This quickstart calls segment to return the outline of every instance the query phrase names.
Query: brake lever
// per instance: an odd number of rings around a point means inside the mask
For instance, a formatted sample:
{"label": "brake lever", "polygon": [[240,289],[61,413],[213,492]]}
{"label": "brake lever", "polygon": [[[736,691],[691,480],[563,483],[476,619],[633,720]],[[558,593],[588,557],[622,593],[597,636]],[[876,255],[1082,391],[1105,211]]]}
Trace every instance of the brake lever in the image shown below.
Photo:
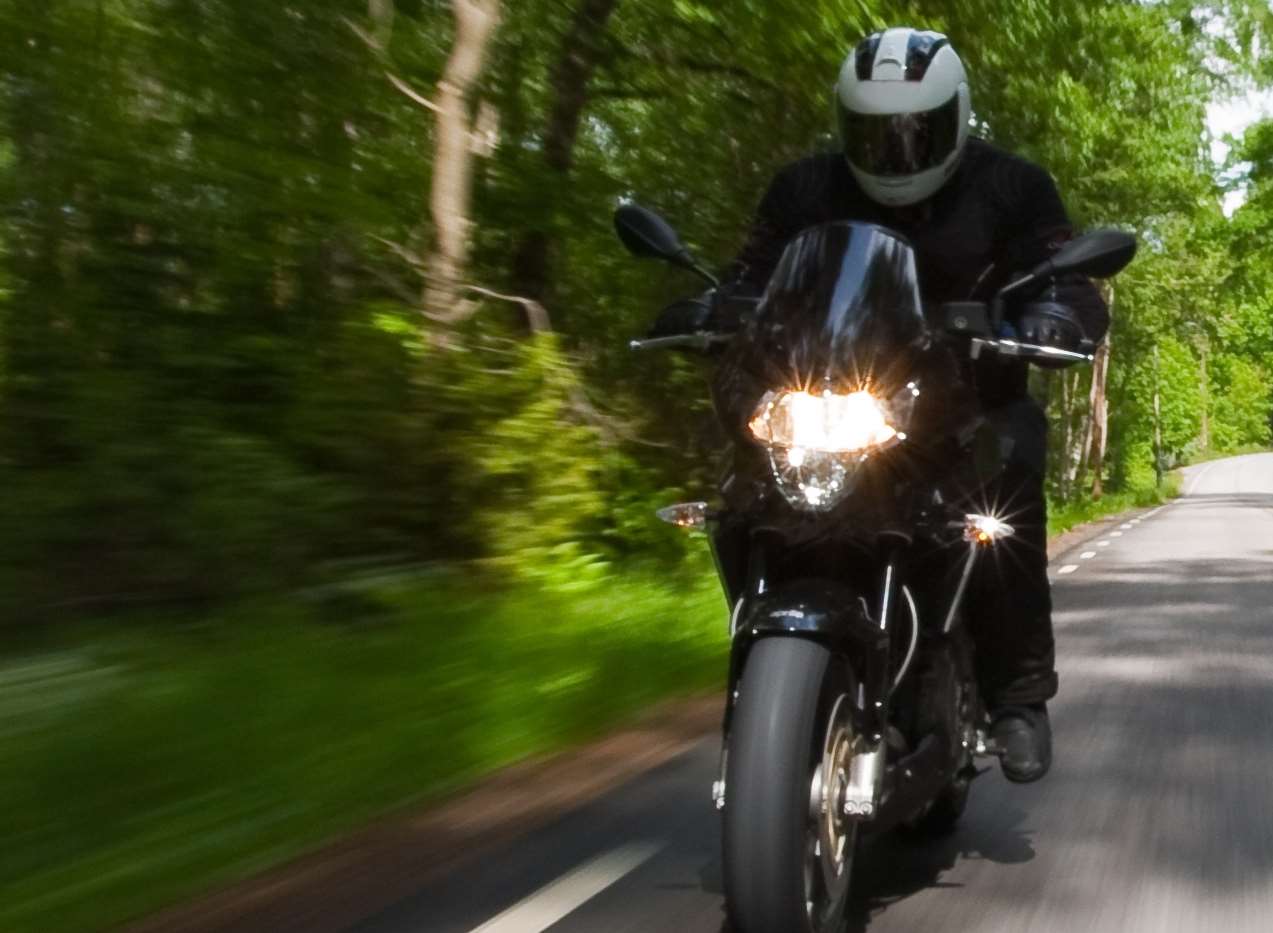
{"label": "brake lever", "polygon": [[1034,359],[1048,359],[1076,363],[1094,361],[1094,353],[1086,353],[1039,345],[1025,343],[1009,339],[997,339],[973,338],[971,342],[970,357],[974,360],[979,359],[983,351],[989,351],[1005,357],[1029,360]]}
{"label": "brake lever", "polygon": [[635,339],[628,342],[629,349],[635,351],[666,349],[695,349],[705,351],[715,346],[729,342],[733,338],[734,334],[726,334],[702,332],[701,333],[642,339]]}

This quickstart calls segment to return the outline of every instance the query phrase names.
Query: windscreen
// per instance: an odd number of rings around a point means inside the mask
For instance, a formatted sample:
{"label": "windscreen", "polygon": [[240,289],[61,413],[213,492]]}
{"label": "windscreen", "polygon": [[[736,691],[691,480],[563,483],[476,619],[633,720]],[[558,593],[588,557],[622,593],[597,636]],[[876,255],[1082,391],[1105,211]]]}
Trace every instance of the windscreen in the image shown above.
{"label": "windscreen", "polygon": [[913,251],[904,238],[878,226],[855,223],[833,223],[809,229],[789,244],[773,274],[752,326],[742,337],[753,355],[764,357],[769,366],[787,370],[785,375],[820,389],[826,382],[838,390],[894,381],[894,370],[907,364],[910,349],[923,342],[926,334]]}
{"label": "windscreen", "polygon": [[912,248],[902,236],[872,224],[841,222],[810,228],[788,244],[754,316],[731,346],[716,373],[713,386],[715,404],[723,422],[746,437],[746,426],[765,392],[790,390],[848,392],[866,389],[890,397],[918,375],[917,367],[928,342]]}

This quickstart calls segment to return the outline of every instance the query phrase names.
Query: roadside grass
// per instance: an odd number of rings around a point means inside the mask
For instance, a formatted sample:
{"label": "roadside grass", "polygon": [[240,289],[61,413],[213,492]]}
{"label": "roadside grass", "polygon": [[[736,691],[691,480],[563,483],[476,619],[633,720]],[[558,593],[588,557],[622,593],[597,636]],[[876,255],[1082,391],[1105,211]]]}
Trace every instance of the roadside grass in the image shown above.
{"label": "roadside grass", "polygon": [[595,736],[659,699],[707,687],[724,677],[725,607],[709,574],[689,590],[651,578],[611,581],[572,593],[532,588],[488,593],[463,580],[406,581],[382,586],[358,599],[375,610],[363,621],[320,622],[316,607],[281,602],[222,612],[216,618],[99,624],[59,635],[59,646],[9,653],[0,662],[0,929],[10,933],[99,931],[270,866],[397,808],[440,797],[503,765]]}
{"label": "roadside grass", "polygon": [[[104,621],[57,633],[37,648],[6,649],[0,660],[0,927],[6,933],[79,933],[106,929],[279,863],[401,807],[442,797],[509,763],[577,743],[604,732],[658,700],[716,685],[724,676],[726,610],[711,573],[704,571],[693,585],[642,575],[555,588],[523,587],[494,592],[456,577],[400,578],[317,602],[295,599],[229,608],[209,617]],[[1174,473],[1165,486],[1050,507],[1050,534],[1133,508],[1158,504],[1179,494],[1179,477]]]}
{"label": "roadside grass", "polygon": [[1259,453],[1267,453],[1273,451],[1268,445],[1260,444],[1247,444],[1234,449],[1222,451],[1215,449],[1195,452],[1187,457],[1183,466],[1191,466],[1218,460]]}
{"label": "roadside grass", "polygon": [[1154,486],[1105,494],[1099,501],[1086,498],[1063,503],[1049,502],[1048,513],[1048,528],[1049,536],[1060,534],[1080,525],[1116,515],[1137,508],[1145,508],[1163,504],[1179,496],[1182,482],[1180,475],[1174,472],[1167,475],[1161,488]]}

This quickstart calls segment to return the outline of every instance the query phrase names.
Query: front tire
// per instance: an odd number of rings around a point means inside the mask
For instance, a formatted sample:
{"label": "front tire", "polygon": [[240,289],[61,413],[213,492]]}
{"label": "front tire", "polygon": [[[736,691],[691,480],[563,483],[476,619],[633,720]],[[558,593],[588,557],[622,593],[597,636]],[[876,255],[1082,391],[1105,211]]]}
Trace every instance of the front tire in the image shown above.
{"label": "front tire", "polygon": [[823,645],[796,638],[764,639],[752,649],[744,671],[729,738],[723,835],[725,892],[729,914],[738,933],[832,933],[842,927],[857,836],[857,823],[844,817],[842,803],[855,742],[849,710],[850,680]]}

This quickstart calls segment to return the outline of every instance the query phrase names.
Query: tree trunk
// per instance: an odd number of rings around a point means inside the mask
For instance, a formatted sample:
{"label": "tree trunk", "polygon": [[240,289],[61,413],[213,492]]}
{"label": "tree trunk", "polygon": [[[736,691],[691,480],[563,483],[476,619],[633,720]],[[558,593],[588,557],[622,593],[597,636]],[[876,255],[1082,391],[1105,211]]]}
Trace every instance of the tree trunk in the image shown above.
{"label": "tree trunk", "polygon": [[1160,489],[1163,484],[1163,445],[1161,425],[1161,407],[1159,378],[1160,370],[1160,363],[1159,348],[1156,340],[1153,347],[1153,365],[1154,381],[1153,402],[1154,424],[1154,452],[1156,483]]}
{"label": "tree trunk", "polygon": [[[1089,407],[1085,412],[1081,435],[1081,440],[1075,451],[1075,462],[1074,486],[1075,490],[1081,490],[1086,482],[1092,444],[1095,414]],[[1091,392],[1090,386],[1088,396],[1090,404]]]}
{"label": "tree trunk", "polygon": [[453,48],[439,83],[433,103],[436,113],[436,137],[430,205],[436,241],[424,264],[426,279],[422,302],[426,314],[444,323],[464,316],[461,293],[470,247],[470,212],[473,163],[476,157],[472,142],[476,124],[471,114],[471,93],[483,70],[486,52],[500,17],[500,0],[453,0],[456,31]]}
{"label": "tree trunk", "polygon": [[1089,422],[1080,408],[1082,374],[1076,371],[1067,375],[1067,424],[1066,428],[1067,444],[1064,450],[1064,485],[1066,497],[1072,495],[1081,484],[1086,466],[1086,452],[1089,441],[1088,428]]}
{"label": "tree trunk", "polygon": [[1061,426],[1062,430],[1060,447],[1062,456],[1059,474],[1059,490],[1062,501],[1068,500],[1071,491],[1069,459],[1073,429],[1073,417],[1072,392],[1070,384],[1070,375],[1063,371],[1056,374],[1059,379],[1061,387],[1061,407],[1062,413]]}
{"label": "tree trunk", "polygon": [[1205,335],[1199,345],[1200,359],[1200,384],[1201,406],[1200,445],[1203,451],[1209,451],[1211,447],[1210,412],[1209,373],[1208,359],[1209,348]]}
{"label": "tree trunk", "polygon": [[[550,190],[555,193],[565,192],[574,162],[574,152],[584,111],[588,102],[588,85],[602,59],[604,38],[608,22],[620,0],[579,0],[570,29],[563,38],[551,76],[552,104],[543,139],[543,162],[551,181]],[[513,268],[513,277],[519,293],[540,302],[544,299],[550,283],[550,265],[553,247],[549,224],[541,222],[523,235],[515,250]]]}
{"label": "tree trunk", "polygon": [[[1108,336],[1097,350],[1093,368],[1091,392],[1089,397],[1091,434],[1088,452],[1088,461],[1093,472],[1092,498],[1099,500],[1103,494],[1102,476],[1108,436],[1108,406],[1107,389],[1112,337]],[[1115,293],[1112,286],[1106,285],[1106,301],[1112,319]]]}

